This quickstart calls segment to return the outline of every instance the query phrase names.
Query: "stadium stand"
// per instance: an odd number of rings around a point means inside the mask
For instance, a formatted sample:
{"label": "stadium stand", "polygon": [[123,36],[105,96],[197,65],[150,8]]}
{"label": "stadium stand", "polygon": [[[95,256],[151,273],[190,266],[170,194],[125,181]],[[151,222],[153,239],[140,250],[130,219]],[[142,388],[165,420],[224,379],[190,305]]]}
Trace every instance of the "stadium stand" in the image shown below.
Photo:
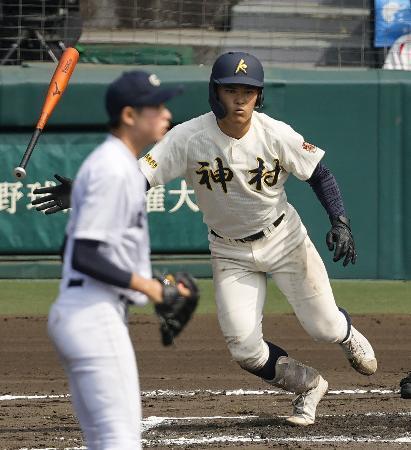
{"label": "stadium stand", "polygon": [[[61,42],[71,45],[80,37],[79,44],[84,51],[83,62],[135,64],[151,63],[156,64],[210,64],[221,52],[229,50],[247,50],[254,53],[267,65],[298,68],[327,67],[381,67],[388,49],[374,47],[374,0],[212,0],[139,0],[50,0],[2,0],[0,4],[0,21],[2,26],[1,55],[7,54],[11,45],[17,46],[13,56],[7,63],[19,63],[23,60],[49,60],[50,56],[38,35],[40,32],[52,49],[58,53]],[[191,54],[187,57],[188,46]]]}

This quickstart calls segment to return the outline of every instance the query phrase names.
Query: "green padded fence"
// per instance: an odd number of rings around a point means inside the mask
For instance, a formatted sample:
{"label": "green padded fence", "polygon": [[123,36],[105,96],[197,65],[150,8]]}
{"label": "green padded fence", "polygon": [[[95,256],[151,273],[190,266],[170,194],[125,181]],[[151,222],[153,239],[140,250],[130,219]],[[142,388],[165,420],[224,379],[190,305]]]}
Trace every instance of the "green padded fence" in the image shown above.
{"label": "green padded fence", "polygon": [[[263,112],[289,123],[309,141],[326,150],[325,163],[331,168],[340,184],[351,220],[359,254],[357,266],[345,268],[331,262],[331,256],[325,245],[325,236],[330,225],[324,211],[306,183],[291,178],[286,187],[289,200],[299,211],[333,278],[380,278],[411,279],[411,126],[411,73],[376,70],[344,71],[323,71],[268,69],[266,73],[265,102]],[[17,188],[11,174],[13,168],[20,160],[39,112],[53,67],[49,64],[34,64],[26,67],[5,67],[0,70],[0,254],[56,253],[61,241],[67,214],[47,217],[30,209],[29,203],[33,183],[51,181],[54,172],[72,177],[83,159],[104,137],[105,130],[104,94],[107,84],[131,66],[96,66],[80,63],[65,94],[40,141],[29,167],[29,176]],[[154,254],[207,254],[207,236],[201,213],[194,210],[195,199],[182,180],[175,180],[153,196],[149,216],[152,248]],[[176,123],[209,111],[207,102],[209,67],[145,66],[145,70],[156,72],[166,85],[184,84],[186,88],[185,93],[169,102]]]}
{"label": "green padded fence", "polygon": [[[0,279],[22,279],[26,278],[35,279],[53,279],[61,277],[62,265],[60,256],[38,255],[29,256],[31,255],[19,256],[14,255],[10,256],[0,256]],[[210,278],[212,274],[209,255],[153,255],[151,260],[152,262],[152,270],[162,273],[175,273],[179,271],[188,271],[198,278]]]}

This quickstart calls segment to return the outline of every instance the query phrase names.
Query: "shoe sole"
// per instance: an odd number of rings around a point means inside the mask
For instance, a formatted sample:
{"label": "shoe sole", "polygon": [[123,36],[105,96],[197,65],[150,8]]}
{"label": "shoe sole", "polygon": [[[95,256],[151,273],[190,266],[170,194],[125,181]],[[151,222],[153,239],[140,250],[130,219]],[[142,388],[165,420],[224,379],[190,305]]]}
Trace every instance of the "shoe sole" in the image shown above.
{"label": "shoe sole", "polygon": [[291,416],[287,418],[286,421],[289,425],[296,426],[308,426],[314,424],[314,421],[308,420],[301,417],[293,416]]}
{"label": "shoe sole", "polygon": [[376,358],[368,361],[362,361],[357,363],[355,360],[349,359],[349,361],[352,367],[359,373],[363,375],[370,376],[374,374],[377,370],[377,366],[378,366]]}
{"label": "shoe sole", "polygon": [[[286,418],[286,422],[290,425],[297,426],[307,426],[311,425],[315,423],[315,420],[309,419],[302,416],[291,416]],[[321,377],[320,383],[324,383],[321,389],[321,396],[319,401],[317,404],[317,406],[327,392],[328,390],[328,382],[324,379]]]}

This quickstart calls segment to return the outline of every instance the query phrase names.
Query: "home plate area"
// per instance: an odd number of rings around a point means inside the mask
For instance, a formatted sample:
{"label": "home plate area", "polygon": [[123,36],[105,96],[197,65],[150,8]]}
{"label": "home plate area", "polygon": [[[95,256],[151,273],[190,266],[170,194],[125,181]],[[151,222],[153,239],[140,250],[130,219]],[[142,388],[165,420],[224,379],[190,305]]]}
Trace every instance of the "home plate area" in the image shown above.
{"label": "home plate area", "polygon": [[[286,415],[277,415],[277,411],[286,412],[289,408],[290,396],[274,392],[257,395],[240,390],[240,394],[196,394],[198,401],[203,404],[208,403],[207,410],[224,411],[223,415],[207,415],[176,417],[155,416],[147,417],[143,422],[144,445],[148,447],[168,448],[172,447],[206,448],[235,447],[248,448],[274,448],[278,445],[282,448],[329,448],[333,447],[344,448],[382,448],[411,445],[411,411],[401,411],[382,412],[378,410],[378,406],[384,406],[385,411],[392,405],[394,410],[398,394],[394,392],[372,392],[358,393],[353,390],[333,391],[323,400],[316,424],[307,428],[293,427],[286,424],[284,420]],[[272,408],[271,412],[264,407],[264,414],[252,414],[261,409],[261,402]],[[353,407],[364,402],[368,403],[359,408],[362,412],[352,413]],[[239,415],[229,415],[230,411],[239,411]]]}
{"label": "home plate area", "polygon": [[[411,448],[411,400],[400,399],[398,382],[410,369],[410,343],[411,316],[356,316],[355,322],[374,344],[380,368],[373,377],[362,376],[351,368],[338,346],[315,343],[303,332],[293,316],[274,316],[264,323],[267,338],[286,348],[292,356],[317,368],[329,382],[330,390],[318,406],[316,423],[308,427],[292,427],[283,420],[291,413],[293,395],[276,389],[242,370],[231,360],[218,327],[216,316],[204,315],[194,321],[172,348],[162,348],[158,334],[158,323],[154,317],[132,317],[130,331],[137,355],[142,393],[143,418],[141,426],[144,448],[163,449],[191,448],[200,449],[228,448],[233,449],[364,449]],[[47,336],[45,318],[9,318],[0,328],[1,357],[0,372],[0,450],[37,449],[85,449],[85,444],[71,405],[66,378]]]}
{"label": "home plate area", "polygon": [[[331,390],[321,403],[316,424],[305,428],[289,426],[284,420],[290,408],[291,395],[273,390],[254,391],[240,389],[219,391],[205,390],[186,391],[180,390],[142,391],[144,410],[152,410],[155,414],[143,418],[142,425],[143,447],[160,449],[179,448],[311,448],[408,448],[411,444],[411,413],[407,402],[399,400],[397,391],[385,389],[351,389]],[[71,411],[70,396],[62,394],[54,395],[6,395],[0,396],[3,415],[6,411],[20,423],[27,424],[15,432],[8,430],[14,446],[4,446],[0,448],[31,449],[85,449],[77,422]],[[23,440],[25,432],[31,434],[36,445],[28,447],[18,446],[18,440]],[[210,414],[214,411],[220,414]]]}

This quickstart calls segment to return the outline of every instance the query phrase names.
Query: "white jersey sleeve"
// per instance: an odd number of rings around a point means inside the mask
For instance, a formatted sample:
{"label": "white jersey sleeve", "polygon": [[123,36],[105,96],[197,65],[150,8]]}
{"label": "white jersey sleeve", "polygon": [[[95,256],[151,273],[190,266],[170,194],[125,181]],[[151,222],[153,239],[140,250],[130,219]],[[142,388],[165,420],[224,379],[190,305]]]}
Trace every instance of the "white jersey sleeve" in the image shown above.
{"label": "white jersey sleeve", "polygon": [[149,183],[151,187],[164,184],[178,177],[184,177],[187,169],[187,140],[180,126],[176,126],[166,134],[164,138],[149,151],[146,155],[139,159],[140,168]]}
{"label": "white jersey sleeve", "polygon": [[396,40],[390,49],[385,61],[383,68],[393,70],[411,70],[411,33],[402,36]]}
{"label": "white jersey sleeve", "polygon": [[87,239],[99,241],[111,244],[117,243],[118,238],[127,225],[127,218],[128,212],[127,197],[124,193],[124,187],[127,182],[126,177],[119,173],[109,173],[105,176],[98,175],[93,177],[93,174],[89,172],[84,179],[78,180],[81,185],[76,193],[76,181],[74,185],[74,202],[77,194],[82,199],[78,203],[78,211],[77,218],[73,235],[74,239]]}
{"label": "white jersey sleeve", "polygon": [[288,172],[291,173],[301,180],[306,180],[310,178],[315,168],[324,155],[325,152],[316,146],[305,141],[303,137],[287,124],[280,122],[281,125],[278,128],[278,149],[282,167]]}

